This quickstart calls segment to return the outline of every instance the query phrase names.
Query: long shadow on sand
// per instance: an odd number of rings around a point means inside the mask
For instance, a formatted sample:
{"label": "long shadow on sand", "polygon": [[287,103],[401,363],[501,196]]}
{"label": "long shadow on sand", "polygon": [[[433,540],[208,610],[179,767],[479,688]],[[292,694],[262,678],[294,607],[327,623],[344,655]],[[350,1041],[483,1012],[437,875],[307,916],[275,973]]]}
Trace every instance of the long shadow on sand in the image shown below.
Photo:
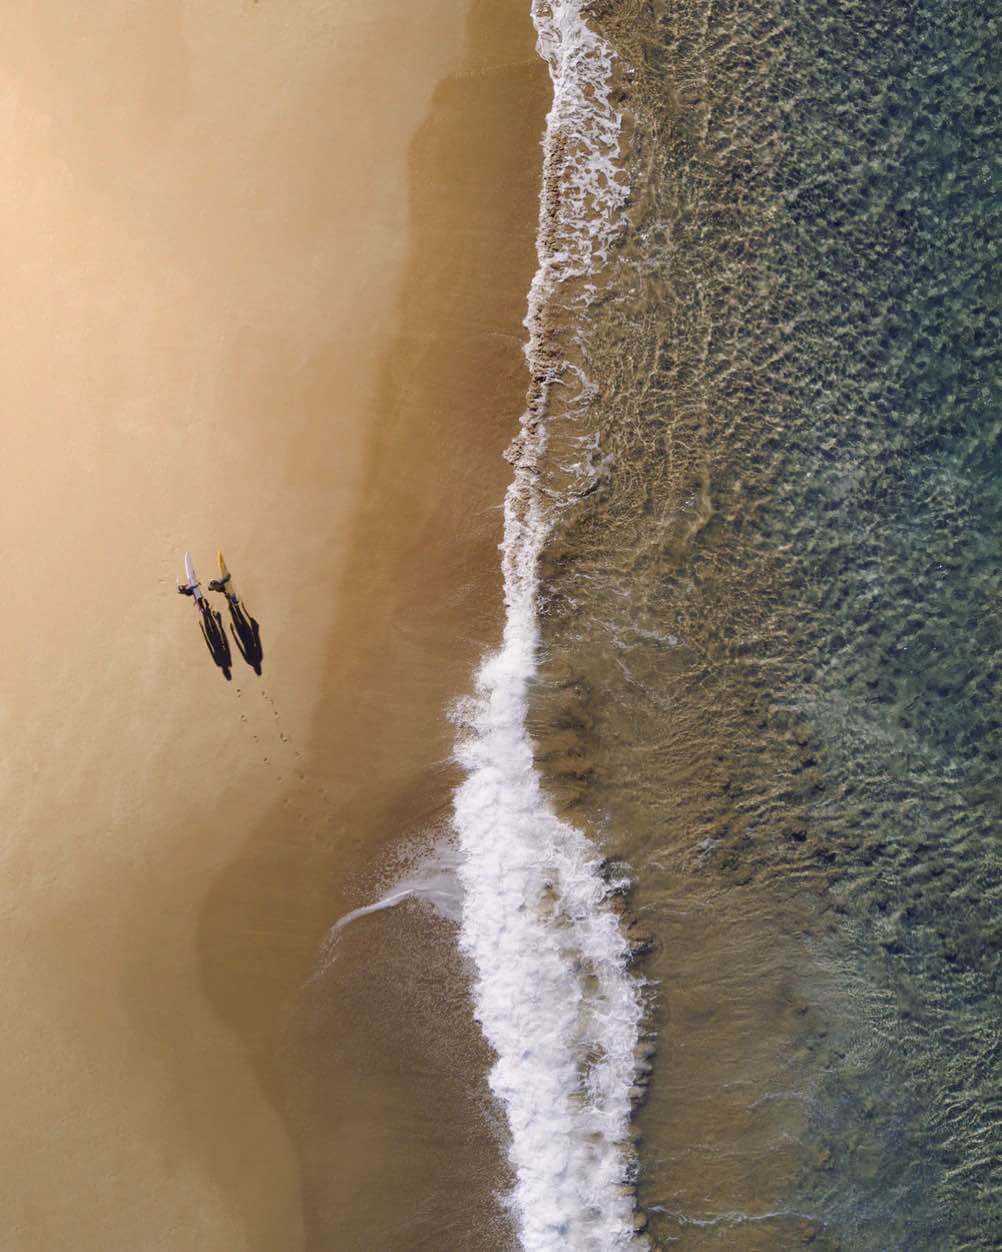
{"label": "long shadow on sand", "polygon": [[225,679],[231,681],[232,656],[227,637],[223,629],[221,615],[213,611],[203,599],[200,605],[200,629],[213,660],[221,670]]}
{"label": "long shadow on sand", "polygon": [[238,650],[246,663],[260,676],[262,672],[263,654],[259,624],[255,618],[246,613],[243,605],[238,602],[228,601],[231,619],[230,629]]}

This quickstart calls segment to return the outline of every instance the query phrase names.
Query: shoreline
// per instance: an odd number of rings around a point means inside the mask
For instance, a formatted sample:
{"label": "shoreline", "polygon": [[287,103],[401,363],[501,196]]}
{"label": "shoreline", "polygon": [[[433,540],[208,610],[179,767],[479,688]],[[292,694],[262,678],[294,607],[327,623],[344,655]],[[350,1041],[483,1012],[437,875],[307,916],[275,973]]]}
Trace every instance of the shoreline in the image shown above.
{"label": "shoreline", "polygon": [[[523,160],[541,132],[547,83],[527,14],[514,2],[502,14],[484,0],[466,7],[466,48],[461,66],[441,80],[409,147],[410,252],[395,320],[399,327],[382,369],[381,422],[370,433],[362,474],[361,497],[330,638],[364,641],[361,647],[332,654],[323,686],[342,707],[332,713],[321,700],[311,736],[317,778],[335,761],[333,787],[343,787],[336,837],[318,835],[325,847],[317,860],[350,858],[357,871],[331,889],[308,870],[290,897],[300,918],[312,896],[317,943],[300,949],[307,962],[288,984],[313,969],[328,930],[344,912],[367,901],[398,851],[423,840],[445,822],[457,773],[450,760],[454,733],[446,711],[466,691],[475,664],[501,631],[502,609],[495,553],[508,468],[502,457],[524,402],[526,385],[521,326],[534,234],[539,170]],[[202,930],[203,969],[215,1003],[245,1037],[263,1082],[279,1095],[302,1153],[307,1247],[337,1231],[336,1246],[403,1246],[417,1231],[455,1228],[472,1207],[476,1222],[462,1234],[463,1246],[488,1252],[511,1240],[495,1198],[506,1168],[483,1081],[490,1059],[467,998],[466,975],[449,928],[420,911],[397,909],[355,926],[340,940],[337,963],[312,973],[290,1002],[275,1003],[277,1066],[251,1042],[264,1023],[243,1023],[228,991],[213,983],[213,919],[248,900],[238,861],[218,878]],[[243,859],[257,880],[257,842],[275,847],[267,820],[247,844]],[[431,1004],[410,989],[416,948],[425,967],[420,983]],[[395,1193],[393,1211],[373,1218],[389,1185]],[[405,1146],[422,1125],[420,1157]],[[399,538],[387,533],[388,514],[405,527]],[[338,776],[365,770],[364,785]],[[441,190],[464,171],[444,203]],[[480,431],[476,448],[468,440],[471,424]]]}
{"label": "shoreline", "polygon": [[475,1012],[495,1056],[488,1081],[509,1122],[508,1154],[514,1178],[510,1201],[521,1246],[536,1252],[571,1245],[577,1248],[647,1248],[646,1217],[636,1211],[631,1120],[646,1070],[641,987],[628,968],[643,945],[626,935],[617,904],[624,884],[608,877],[600,850],[583,831],[563,819],[544,789],[528,718],[539,667],[541,557],[556,516],[587,475],[579,447],[571,447],[563,490],[542,477],[552,428],[574,401],[576,373],[571,346],[553,333],[553,307],[582,318],[623,219],[628,192],[618,175],[620,115],[614,103],[611,51],[584,20],[576,0],[554,6],[532,5],[539,50],[549,69],[554,94],[547,118],[536,246],[538,264],[529,292],[527,317],[530,389],[520,429],[506,454],[515,470],[505,496],[502,559],[506,613],[502,642],[482,658],[471,695],[458,711],[456,755],[465,775],[455,794],[453,823],[459,848],[462,899],[459,946],[473,964]]}

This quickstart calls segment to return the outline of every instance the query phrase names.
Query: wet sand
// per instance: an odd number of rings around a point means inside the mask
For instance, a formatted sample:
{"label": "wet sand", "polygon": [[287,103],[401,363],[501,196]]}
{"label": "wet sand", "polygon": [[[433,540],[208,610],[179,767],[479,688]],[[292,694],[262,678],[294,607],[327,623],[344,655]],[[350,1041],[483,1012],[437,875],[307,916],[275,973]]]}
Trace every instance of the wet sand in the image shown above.
{"label": "wet sand", "polygon": [[[546,80],[522,0],[378,4],[359,22],[343,7],[204,4],[105,5],[97,15],[51,1],[1,20],[8,185],[17,189],[0,211],[8,299],[2,317],[4,452],[0,480],[7,598],[0,628],[3,840],[3,1147],[0,1151],[0,1243],[20,1249],[245,1248],[502,1247],[506,1235],[485,1217],[503,1170],[481,1116],[483,1056],[447,933],[413,910],[380,915],[347,931],[333,966],[316,977],[324,933],[342,912],[370,898],[390,849],[442,819],[453,778],[446,708],[497,631],[499,506],[509,469],[501,459],[526,391],[520,327],[531,270]],[[263,631],[264,674],[258,679],[235,654],[231,683],[212,666],[191,605],[173,592],[186,546],[207,580],[219,545]]]}

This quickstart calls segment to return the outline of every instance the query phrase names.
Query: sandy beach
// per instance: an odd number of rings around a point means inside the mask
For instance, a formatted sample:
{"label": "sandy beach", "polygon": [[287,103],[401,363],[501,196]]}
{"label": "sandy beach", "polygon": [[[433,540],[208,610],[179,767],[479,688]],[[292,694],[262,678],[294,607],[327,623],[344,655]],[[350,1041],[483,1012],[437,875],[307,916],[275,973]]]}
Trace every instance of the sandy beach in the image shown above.
{"label": "sandy beach", "polygon": [[[523,0],[379,0],[360,17],[344,6],[113,1],[92,13],[47,0],[0,19],[7,195],[0,216],[7,296],[0,316],[3,440],[0,485],[6,592],[0,631],[0,792],[3,816],[1,1061],[5,1138],[0,1153],[0,1244],[24,1252],[154,1249],[356,1249],[459,1246],[503,1247],[504,1231],[484,1223],[502,1172],[499,1151],[478,1111],[486,1054],[469,1013],[457,958],[438,924],[409,912],[350,930],[329,970],[318,964],[326,932],[342,913],[370,899],[394,850],[442,821],[454,777],[447,709],[499,627],[498,506],[510,471],[502,459],[525,396],[521,317],[531,276],[546,78]],[[191,605],[173,590],[186,547],[206,581],[220,547],[262,631],[264,663],[260,679],[234,654],[231,682],[212,665]]]}

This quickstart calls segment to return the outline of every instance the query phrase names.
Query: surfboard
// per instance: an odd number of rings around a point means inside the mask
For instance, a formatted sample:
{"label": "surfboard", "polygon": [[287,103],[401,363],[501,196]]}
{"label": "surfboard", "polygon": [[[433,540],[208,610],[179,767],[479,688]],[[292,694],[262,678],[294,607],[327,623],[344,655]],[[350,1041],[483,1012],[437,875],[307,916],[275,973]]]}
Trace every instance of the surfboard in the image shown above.
{"label": "surfboard", "polygon": [[188,585],[193,589],[196,602],[201,600],[202,596],[200,588],[200,583],[195,572],[190,552],[186,552],[184,560],[185,572]]}
{"label": "surfboard", "polygon": [[[220,578],[222,581],[231,576],[227,567],[221,549],[217,554]],[[236,592],[231,578],[230,582],[225,584],[224,589],[226,596],[234,603],[239,603],[239,598]]]}

